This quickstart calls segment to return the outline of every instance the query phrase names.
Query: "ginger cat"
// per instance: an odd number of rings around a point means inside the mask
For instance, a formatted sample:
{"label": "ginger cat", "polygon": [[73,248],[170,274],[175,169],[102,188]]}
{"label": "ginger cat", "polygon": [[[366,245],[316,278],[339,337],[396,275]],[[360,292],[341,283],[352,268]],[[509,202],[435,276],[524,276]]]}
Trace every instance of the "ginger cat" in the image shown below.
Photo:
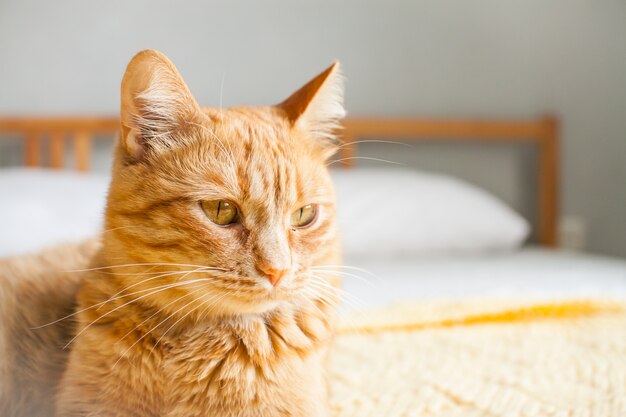
{"label": "ginger cat", "polygon": [[276,107],[200,109],[175,67],[163,54],[148,49],[133,57],[123,78],[121,96],[121,135],[115,154],[101,246],[96,249],[77,295],[76,332],[63,340],[72,348],[56,393],[56,416],[149,417],[328,417],[325,358],[333,333],[334,311],[338,298],[336,273],[339,261],[333,186],[325,164],[336,149],[335,128],[344,115],[342,79],[337,62]]}

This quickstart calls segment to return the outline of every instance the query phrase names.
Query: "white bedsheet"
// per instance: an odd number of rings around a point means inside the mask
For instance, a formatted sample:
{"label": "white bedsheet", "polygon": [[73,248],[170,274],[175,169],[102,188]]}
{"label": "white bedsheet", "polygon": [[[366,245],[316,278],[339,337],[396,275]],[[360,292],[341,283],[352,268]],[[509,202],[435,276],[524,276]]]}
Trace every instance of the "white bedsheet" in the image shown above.
{"label": "white bedsheet", "polygon": [[417,298],[520,297],[535,299],[555,299],[577,297],[606,297],[626,299],[626,260],[561,251],[533,248],[526,248],[516,252],[467,256],[404,259],[376,258],[354,258],[345,260],[345,264],[368,270],[372,274],[346,269],[347,273],[358,275],[366,280],[348,276],[344,277],[343,286],[347,293],[345,304],[346,308],[380,306],[399,301],[409,301]]}

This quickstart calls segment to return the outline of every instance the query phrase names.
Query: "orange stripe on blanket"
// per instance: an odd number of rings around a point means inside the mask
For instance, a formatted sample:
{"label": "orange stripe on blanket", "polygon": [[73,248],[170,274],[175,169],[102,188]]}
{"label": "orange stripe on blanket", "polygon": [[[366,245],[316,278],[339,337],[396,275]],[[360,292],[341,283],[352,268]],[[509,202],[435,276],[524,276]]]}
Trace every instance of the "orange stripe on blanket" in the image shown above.
{"label": "orange stripe on blanket", "polygon": [[[400,310],[394,311],[395,320],[390,318],[380,323],[370,325],[366,324],[350,325],[341,326],[340,333],[346,334],[371,333],[418,330],[464,326],[473,326],[487,324],[528,322],[544,320],[574,319],[592,317],[607,314],[617,314],[626,312],[626,307],[621,303],[606,301],[592,301],[575,300],[558,302],[533,304],[516,308],[480,313],[470,313],[466,316],[453,318],[443,318],[439,320],[428,320],[420,319],[418,314],[412,318],[409,305],[404,311]],[[359,321],[363,322],[363,316]]]}

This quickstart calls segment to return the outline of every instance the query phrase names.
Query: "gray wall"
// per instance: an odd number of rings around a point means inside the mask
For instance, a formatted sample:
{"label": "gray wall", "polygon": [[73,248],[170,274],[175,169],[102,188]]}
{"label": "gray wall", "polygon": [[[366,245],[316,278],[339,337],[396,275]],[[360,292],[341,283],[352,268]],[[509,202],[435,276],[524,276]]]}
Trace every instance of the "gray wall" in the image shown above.
{"label": "gray wall", "polygon": [[[561,116],[563,124],[562,214],[581,217],[588,225],[587,246],[590,251],[626,256],[626,3],[622,0],[488,0],[466,1],[437,0],[391,1],[222,1],[57,1],[0,0],[0,114],[116,114],[119,82],[128,59],[140,49],[155,48],[164,51],[176,63],[201,104],[218,105],[221,99],[224,105],[275,103],[335,58],[342,59],[348,80],[347,108],[351,114],[532,117],[548,110]],[[528,149],[444,147],[439,151],[430,145],[416,149],[406,161],[432,170],[450,170],[482,183],[524,212],[530,213],[532,176]],[[390,145],[370,151],[389,159],[408,158]]]}

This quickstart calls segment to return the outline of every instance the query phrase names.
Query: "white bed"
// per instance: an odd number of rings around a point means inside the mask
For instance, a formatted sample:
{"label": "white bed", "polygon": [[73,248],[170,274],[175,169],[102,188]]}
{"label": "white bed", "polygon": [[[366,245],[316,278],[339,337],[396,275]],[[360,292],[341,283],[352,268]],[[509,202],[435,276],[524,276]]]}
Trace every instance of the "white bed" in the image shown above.
{"label": "white bed", "polygon": [[[516,297],[551,298],[606,296],[626,299],[626,260],[622,260],[564,251],[526,247],[515,249],[511,243],[511,236],[520,234],[520,222],[514,218],[512,234],[505,235],[505,247],[497,249],[469,251],[465,248],[449,253],[437,251],[428,255],[401,251],[378,250],[376,236],[380,237],[380,229],[370,245],[354,244],[346,249],[346,265],[365,270],[345,269],[351,276],[344,277],[344,289],[351,295],[346,296],[346,308],[384,305],[392,302],[420,298],[492,297]],[[78,240],[94,235],[100,230],[108,179],[103,175],[59,171],[16,169],[0,170],[0,195],[4,196],[0,206],[0,257],[35,251],[43,247],[70,240]],[[372,193],[372,186],[365,190],[351,182],[352,175],[359,176],[351,171],[338,177],[338,201],[360,201],[353,194]],[[355,217],[362,219],[359,209],[346,204],[347,209],[339,209],[348,244],[362,240],[362,224],[357,224],[356,230],[359,234],[352,235],[348,219]],[[398,245],[425,245],[420,234],[411,233],[404,238],[398,238]],[[463,220],[459,218],[452,230],[430,230],[438,234],[457,232]],[[449,239],[460,240],[451,235]],[[437,187],[442,184],[439,178]]]}
{"label": "white bed", "polygon": [[421,298],[454,298],[519,297],[550,300],[568,298],[604,297],[626,299],[626,261],[618,259],[564,251],[528,247],[515,251],[499,253],[415,258],[388,258],[354,257],[346,259],[346,264],[367,270],[369,272],[350,271],[361,278],[346,276],[343,282],[344,289],[351,294],[345,302],[351,307],[380,306],[394,302],[413,300]]}

